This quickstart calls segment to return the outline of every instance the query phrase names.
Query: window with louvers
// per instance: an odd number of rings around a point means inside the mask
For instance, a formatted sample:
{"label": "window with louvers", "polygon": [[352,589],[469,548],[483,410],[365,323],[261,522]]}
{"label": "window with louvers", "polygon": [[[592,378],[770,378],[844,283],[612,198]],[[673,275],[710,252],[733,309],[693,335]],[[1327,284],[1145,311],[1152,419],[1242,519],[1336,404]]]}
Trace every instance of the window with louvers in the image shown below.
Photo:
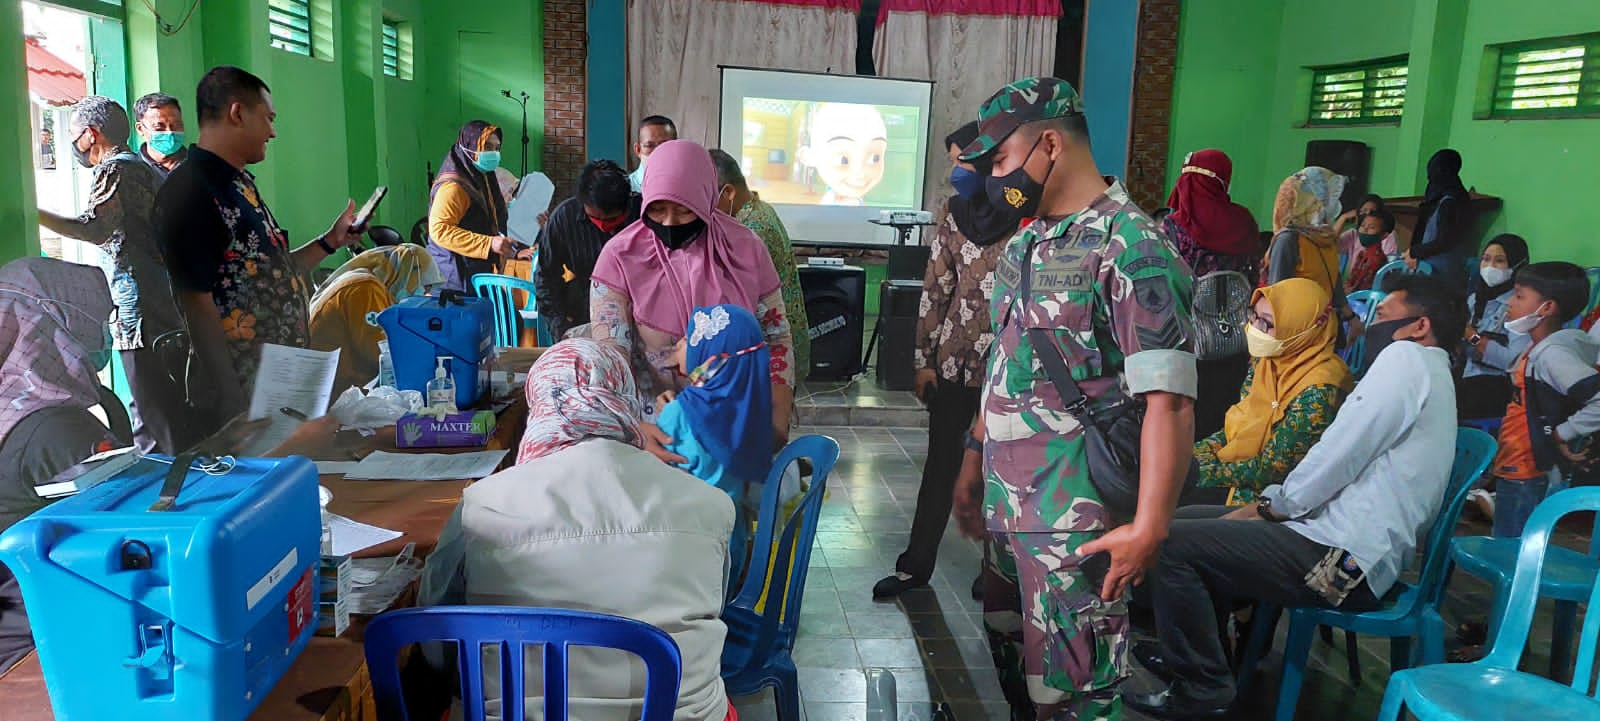
{"label": "window with louvers", "polygon": [[310,0],[269,0],[269,19],[270,45],[281,50],[309,57],[313,54],[312,48],[311,13]]}
{"label": "window with louvers", "polygon": [[1489,117],[1507,118],[1600,116],[1600,33],[1502,45],[1498,49],[1498,64]]}
{"label": "window with louvers", "polygon": [[382,54],[383,72],[385,76],[397,78],[401,77],[400,64],[400,31],[398,22],[385,19],[382,24]]}
{"label": "window with louvers", "polygon": [[1403,112],[1408,74],[1408,58],[1400,57],[1349,65],[1313,69],[1313,86],[1310,101],[1309,125],[1381,124],[1399,124]]}

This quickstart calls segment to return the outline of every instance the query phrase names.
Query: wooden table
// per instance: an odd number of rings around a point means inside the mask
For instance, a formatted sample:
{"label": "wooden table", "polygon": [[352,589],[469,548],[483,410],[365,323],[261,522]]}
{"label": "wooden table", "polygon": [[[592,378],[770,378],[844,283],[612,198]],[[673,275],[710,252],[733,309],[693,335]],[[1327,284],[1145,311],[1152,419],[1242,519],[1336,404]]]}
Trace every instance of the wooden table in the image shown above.
{"label": "wooden table", "polygon": [[[249,718],[253,721],[376,721],[377,715],[362,644],[367,617],[353,616],[350,628],[339,638],[316,636]],[[468,481],[349,481],[340,476],[321,476],[321,483],[333,492],[330,511],[356,520],[403,532],[400,538],[353,554],[357,557],[396,556],[406,543],[414,542],[420,559],[432,552]],[[0,715],[7,721],[54,721],[54,717],[36,654],[31,654],[0,678],[0,698],[4,705]],[[525,424],[526,406],[520,401],[501,413],[490,450],[515,449]],[[395,606],[410,606],[414,599],[409,591]],[[514,462],[514,453],[507,456],[506,465]]]}

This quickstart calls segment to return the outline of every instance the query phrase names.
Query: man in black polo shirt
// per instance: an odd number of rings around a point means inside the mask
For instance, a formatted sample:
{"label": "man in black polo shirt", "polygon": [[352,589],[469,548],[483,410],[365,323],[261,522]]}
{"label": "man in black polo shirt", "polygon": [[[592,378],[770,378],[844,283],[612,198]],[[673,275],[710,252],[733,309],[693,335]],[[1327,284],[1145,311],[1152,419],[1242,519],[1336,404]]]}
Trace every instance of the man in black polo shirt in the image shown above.
{"label": "man in black polo shirt", "polygon": [[354,205],[351,201],[327,233],[292,251],[287,232],[280,228],[245,167],[265,160],[267,142],[274,137],[275,111],[269,89],[261,79],[237,67],[219,66],[209,71],[198,84],[196,103],[201,134],[185,162],[173,171],[157,196],[155,211],[157,233],[181,308],[184,312],[198,369],[190,371],[190,402],[214,413],[213,421],[221,422],[246,411],[264,343],[304,348],[309,345],[309,271],[339,248],[356,243],[360,235],[352,228]]}
{"label": "man in black polo shirt", "polygon": [[537,289],[539,314],[546,322],[555,338],[560,339],[567,331],[589,322],[590,276],[604,244],[624,228],[638,219],[640,212],[640,195],[632,191],[627,174],[609,159],[589,162],[581,172],[576,196],[560,203],[550,215],[537,238],[538,258],[534,279]]}

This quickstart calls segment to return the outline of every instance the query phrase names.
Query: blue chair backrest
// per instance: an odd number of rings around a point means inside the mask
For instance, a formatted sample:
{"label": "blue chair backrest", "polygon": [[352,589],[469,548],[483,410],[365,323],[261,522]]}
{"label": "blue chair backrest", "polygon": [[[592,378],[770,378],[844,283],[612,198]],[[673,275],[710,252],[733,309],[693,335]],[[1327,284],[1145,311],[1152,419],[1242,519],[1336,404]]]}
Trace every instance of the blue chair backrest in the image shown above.
{"label": "blue chair backrest", "polygon": [[1474,482],[1482,475],[1494,458],[1498,445],[1495,439],[1482,431],[1468,427],[1458,428],[1454,463],[1451,469],[1450,479],[1439,511],[1435,518],[1425,541],[1423,566],[1419,575],[1418,587],[1425,603],[1438,603],[1444,591],[1444,574],[1448,565],[1450,541],[1469,492]]}
{"label": "blue chair backrest", "polygon": [[1387,263],[1376,272],[1373,281],[1373,288],[1379,290],[1383,288],[1383,280],[1388,274],[1393,272],[1406,273],[1413,272],[1431,276],[1433,271],[1432,266],[1426,263],[1419,262],[1415,271],[1408,270],[1403,259]]}
{"label": "blue chair backrest", "polygon": [[[1551,537],[1558,521],[1569,513],[1600,510],[1600,487],[1583,487],[1565,490],[1552,495],[1538,505],[1529,519],[1522,536],[1517,564],[1503,618],[1489,654],[1481,663],[1495,668],[1516,669],[1527,641],[1539,594],[1540,577]],[[1596,638],[1600,633],[1600,613],[1585,613],[1572,687],[1585,695],[1594,696],[1591,680],[1595,660]],[[1600,608],[1600,582],[1590,596],[1588,609]]]}
{"label": "blue chair backrest", "polygon": [[[775,645],[792,645],[827,480],[839,456],[839,445],[833,438],[817,435],[806,435],[791,441],[777,457],[764,486],[749,570],[740,592],[731,605],[753,610],[765,594],[762,627],[753,650],[757,657],[766,656]],[[775,544],[773,535],[778,526],[781,478],[784,469],[801,458],[808,458],[812,464],[811,484],[797,506],[785,521]]]}
{"label": "blue chair backrest", "polygon": [[[521,330],[524,324],[520,311],[536,311],[536,287],[531,281],[515,277],[489,273],[475,274],[471,280],[473,288],[478,296],[490,300],[494,309],[494,324],[497,346],[514,347],[519,345]],[[521,290],[528,294],[526,303],[519,309],[514,301],[513,291]]]}
{"label": "blue chair backrest", "polygon": [[1600,301],[1600,267],[1591,267],[1585,270],[1590,286],[1590,296],[1587,309],[1592,311]]}
{"label": "blue chair backrest", "polygon": [[[1379,290],[1363,290],[1349,293],[1346,298],[1348,302],[1365,304],[1365,312],[1362,319],[1364,324],[1371,325],[1378,306],[1382,301],[1386,294]],[[1364,352],[1364,336],[1356,336],[1349,343],[1344,353],[1345,358],[1353,374],[1358,378],[1363,374],[1365,369],[1361,366],[1362,356]]]}
{"label": "blue chair backrest", "polygon": [[486,644],[498,648],[503,721],[522,721],[525,717],[525,644],[543,644],[544,720],[565,721],[568,717],[568,675],[569,645],[619,649],[641,657],[646,673],[641,721],[672,721],[680,684],[682,660],[678,647],[667,632],[634,619],[571,610],[489,606],[456,606],[407,609],[385,613],[372,620],[365,632],[365,654],[380,718],[409,721],[400,687],[399,653],[405,647],[422,642],[455,641],[464,719],[471,721],[485,719],[483,649]]}

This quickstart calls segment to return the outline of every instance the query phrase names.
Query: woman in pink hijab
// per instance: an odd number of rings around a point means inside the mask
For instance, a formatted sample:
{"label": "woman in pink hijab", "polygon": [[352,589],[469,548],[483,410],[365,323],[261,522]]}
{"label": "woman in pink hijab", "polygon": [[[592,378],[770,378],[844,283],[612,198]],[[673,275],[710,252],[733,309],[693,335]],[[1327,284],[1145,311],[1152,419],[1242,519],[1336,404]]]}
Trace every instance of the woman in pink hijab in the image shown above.
{"label": "woman in pink hijab", "polygon": [[678,139],[658,146],[651,155],[642,186],[644,209],[641,218],[605,244],[592,274],[591,327],[594,339],[614,341],[633,356],[640,394],[650,405],[659,393],[681,389],[687,381],[677,372],[673,346],[683,335],[693,309],[727,303],[749,309],[760,321],[770,352],[774,431],[779,444],[786,439],[793,397],[793,345],[778,275],[763,242],[736,219],[716,209],[717,187],[715,169],[707,149],[693,142]]}

